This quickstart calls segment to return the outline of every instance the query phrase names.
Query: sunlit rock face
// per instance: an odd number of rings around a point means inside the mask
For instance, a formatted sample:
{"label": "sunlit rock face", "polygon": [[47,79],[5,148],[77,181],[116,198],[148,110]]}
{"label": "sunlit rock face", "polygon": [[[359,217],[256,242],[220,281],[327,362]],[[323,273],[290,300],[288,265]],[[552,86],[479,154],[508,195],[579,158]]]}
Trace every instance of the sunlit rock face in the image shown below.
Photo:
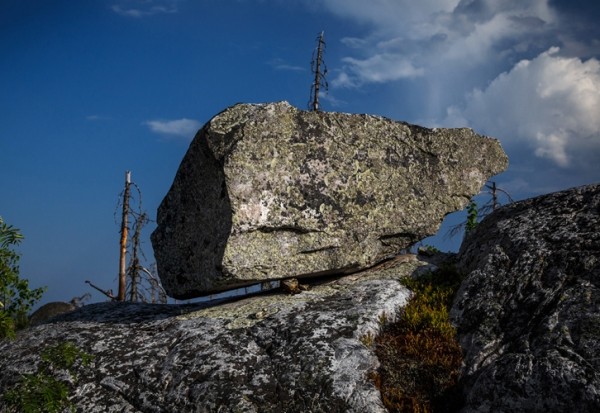
{"label": "sunlit rock face", "polygon": [[459,266],[468,275],[458,292],[451,314],[458,328],[459,340],[465,351],[464,388],[466,404],[463,412],[600,412],[600,275],[600,185],[590,185],[518,202],[501,208],[489,216],[465,239],[459,255]]}
{"label": "sunlit rock face", "polygon": [[182,161],[171,188],[158,210],[158,227],[151,237],[162,283],[170,296],[187,298],[232,288],[259,281],[289,277],[307,277],[329,273],[349,273],[368,267],[435,233],[446,214],[464,208],[471,196],[475,195],[488,178],[507,168],[507,157],[496,140],[478,135],[469,129],[429,129],[375,116],[301,111],[284,102],[269,104],[240,104],[227,109],[213,118],[199,131]]}
{"label": "sunlit rock face", "polygon": [[23,374],[36,373],[41,366],[40,353],[66,341],[93,357],[88,365],[75,364],[70,375],[58,368],[51,371],[52,377],[69,382],[68,393],[74,411],[90,413],[119,412],[131,413],[152,412],[209,413],[220,412],[303,413],[307,412],[346,413],[385,413],[380,394],[369,374],[377,370],[378,362],[372,342],[382,326],[381,319],[393,320],[409,298],[410,293],[399,280],[427,270],[430,265],[406,254],[362,273],[314,282],[311,289],[294,295],[280,291],[214,303],[179,305],[140,304],[111,302],[88,305],[32,328],[18,332],[16,340],[0,340],[0,395],[23,384]]}

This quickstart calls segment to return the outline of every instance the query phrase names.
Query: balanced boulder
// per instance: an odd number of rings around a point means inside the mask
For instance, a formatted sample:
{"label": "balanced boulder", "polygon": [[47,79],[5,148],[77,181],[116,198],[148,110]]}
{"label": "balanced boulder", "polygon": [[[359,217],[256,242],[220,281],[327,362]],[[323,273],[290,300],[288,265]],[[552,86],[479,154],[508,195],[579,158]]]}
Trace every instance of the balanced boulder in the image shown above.
{"label": "balanced boulder", "polygon": [[446,214],[463,208],[489,178],[507,168],[507,157],[496,140],[480,136],[469,129],[429,129],[375,116],[301,111],[284,102],[269,104],[238,104],[215,116],[198,132],[180,166],[171,188],[158,210],[158,226],[151,237],[162,283],[168,294],[177,298],[190,298],[266,280],[353,272],[370,266],[435,233]]}

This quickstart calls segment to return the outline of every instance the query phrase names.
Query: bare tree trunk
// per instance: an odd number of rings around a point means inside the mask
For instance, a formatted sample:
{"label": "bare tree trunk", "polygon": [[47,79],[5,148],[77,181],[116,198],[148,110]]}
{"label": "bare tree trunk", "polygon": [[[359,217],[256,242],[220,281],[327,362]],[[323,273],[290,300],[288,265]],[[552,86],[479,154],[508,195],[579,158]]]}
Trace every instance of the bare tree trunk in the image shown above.
{"label": "bare tree trunk", "polygon": [[324,32],[321,32],[320,37],[319,35],[317,54],[315,72],[314,94],[313,107],[314,112],[319,110],[319,92],[321,80],[321,67],[320,69],[322,58],[322,52],[323,54],[322,46],[324,43],[323,36],[324,38]]}
{"label": "bare tree trunk", "polygon": [[499,205],[498,201],[497,192],[496,183],[494,180],[492,183],[492,190],[491,188],[492,194],[492,209],[495,210],[496,210]]}
{"label": "bare tree trunk", "polygon": [[128,228],[129,204],[131,177],[131,172],[126,170],[126,175],[125,188],[123,198],[123,207],[121,227],[120,251],[119,274],[119,278],[118,301],[125,301],[126,289],[126,256],[127,250]]}
{"label": "bare tree trunk", "polygon": [[[324,77],[326,73],[326,69],[324,70],[322,69],[324,49],[325,44],[324,37],[324,32],[322,31],[318,38],[318,42],[316,54],[315,58],[313,54],[313,62],[312,62],[314,66],[313,70],[315,75],[315,79],[311,89],[313,93],[312,97],[312,101],[310,105],[313,111],[319,111],[319,97],[320,87]],[[327,85],[325,82],[325,88]]]}
{"label": "bare tree trunk", "polygon": [[140,282],[140,278],[138,272],[140,269],[139,251],[140,245],[141,229],[147,220],[145,212],[137,217],[135,223],[135,230],[132,239],[132,254],[131,263],[129,268],[130,278],[130,297],[129,301],[134,302],[139,301],[138,292],[138,283]]}
{"label": "bare tree trunk", "polygon": [[132,258],[132,262],[129,269],[130,279],[130,295],[129,302],[138,302],[138,267],[139,267],[136,249],[134,247],[133,252],[134,257]]}

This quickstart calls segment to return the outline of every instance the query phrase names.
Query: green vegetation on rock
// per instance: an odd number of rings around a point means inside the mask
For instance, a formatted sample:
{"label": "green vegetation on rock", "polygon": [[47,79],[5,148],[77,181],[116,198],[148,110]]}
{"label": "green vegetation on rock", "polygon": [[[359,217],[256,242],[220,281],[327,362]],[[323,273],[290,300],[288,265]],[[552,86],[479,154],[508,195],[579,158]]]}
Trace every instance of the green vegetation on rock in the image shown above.
{"label": "green vegetation on rock", "polygon": [[465,232],[468,233],[473,230],[474,230],[478,223],[478,207],[476,202],[472,199],[469,204],[467,208],[467,220],[465,226]]}
{"label": "green vegetation on rock", "polygon": [[[72,343],[66,342],[45,349],[41,354],[41,362],[37,372],[32,374],[26,374],[22,376],[22,381],[14,388],[5,392],[2,398],[9,410],[0,410],[2,412],[47,413],[61,412],[67,409],[75,411],[73,404],[69,401],[69,383],[75,384],[78,378],[74,371],[78,365],[86,366],[90,363],[92,356],[84,352]],[[60,372],[66,372],[66,376],[63,374],[61,379],[57,378]]]}
{"label": "green vegetation on rock", "polygon": [[404,281],[405,285],[415,293],[397,321],[384,326],[381,334],[374,340],[375,350],[381,364],[380,369],[371,376],[380,390],[384,404],[390,412],[424,412],[451,411],[461,404],[458,382],[462,360],[462,350],[456,338],[456,332],[449,319],[448,312],[462,277],[453,266],[446,266],[434,272],[430,272],[417,278],[409,278]]}
{"label": "green vegetation on rock", "polygon": [[19,244],[23,238],[19,230],[5,223],[1,216],[0,218],[0,338],[13,338],[15,334],[15,330],[26,327],[28,323],[27,315],[31,310],[33,306],[41,297],[46,288],[30,289],[28,280],[19,277],[19,256],[12,248]]}

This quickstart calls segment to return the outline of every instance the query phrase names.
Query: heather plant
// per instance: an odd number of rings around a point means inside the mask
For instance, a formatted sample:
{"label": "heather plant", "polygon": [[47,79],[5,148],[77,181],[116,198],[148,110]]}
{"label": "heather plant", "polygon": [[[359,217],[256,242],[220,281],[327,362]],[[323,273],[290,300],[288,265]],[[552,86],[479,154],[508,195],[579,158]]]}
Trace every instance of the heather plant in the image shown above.
{"label": "heather plant", "polygon": [[373,374],[372,378],[381,391],[383,402],[390,412],[424,412],[451,411],[461,403],[458,383],[463,351],[456,339],[456,332],[449,319],[448,310],[461,279],[460,275],[453,267],[446,267],[438,271],[415,278],[405,279],[405,284],[415,293],[396,322],[387,324],[380,335],[375,340],[375,350],[381,364],[379,370]]}

